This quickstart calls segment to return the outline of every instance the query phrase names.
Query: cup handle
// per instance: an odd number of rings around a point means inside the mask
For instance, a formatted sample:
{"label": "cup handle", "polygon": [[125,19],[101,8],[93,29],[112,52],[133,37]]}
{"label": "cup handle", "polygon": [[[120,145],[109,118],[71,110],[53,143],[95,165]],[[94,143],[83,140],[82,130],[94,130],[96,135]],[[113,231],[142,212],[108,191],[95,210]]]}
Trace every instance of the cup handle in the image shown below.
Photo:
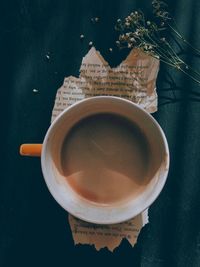
{"label": "cup handle", "polygon": [[41,156],[42,144],[22,144],[20,147],[20,155],[25,156],[39,157]]}

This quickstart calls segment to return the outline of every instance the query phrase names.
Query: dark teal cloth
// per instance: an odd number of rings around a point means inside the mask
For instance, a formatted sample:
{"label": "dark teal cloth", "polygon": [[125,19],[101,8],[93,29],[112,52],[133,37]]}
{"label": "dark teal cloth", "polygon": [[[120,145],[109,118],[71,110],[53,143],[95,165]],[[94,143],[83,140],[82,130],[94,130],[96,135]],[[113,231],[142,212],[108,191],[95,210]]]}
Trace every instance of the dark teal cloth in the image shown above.
{"label": "dark teal cloth", "polygon": [[[200,87],[182,74],[163,65],[160,70],[157,85],[159,100],[159,110],[154,115],[162,127],[168,139],[171,157],[171,162],[169,175],[165,188],[159,197],[149,210],[149,224],[142,229],[136,246],[132,248],[128,242],[124,240],[119,248],[112,253],[103,248],[99,253],[92,246],[74,246],[70,231],[66,213],[54,200],[48,191],[43,179],[39,159],[20,157],[18,152],[20,143],[35,142],[41,142],[50,123],[50,119],[57,88],[61,86],[65,76],[73,75],[77,76],[82,58],[88,52],[88,44],[91,40],[97,48],[111,65],[117,65],[126,55],[128,51],[118,51],[114,45],[117,35],[114,29],[115,21],[126,16],[136,8],[141,8],[149,16],[151,11],[151,2],[146,0],[121,0],[99,1],[85,0],[81,1],[73,0],[26,0],[6,1],[0,1],[0,92],[1,122],[1,154],[0,197],[0,267],[25,266],[102,266],[183,267],[200,267],[200,127]],[[168,1],[169,7],[177,22],[178,26],[186,38],[195,46],[200,47],[200,2],[195,0],[175,0]],[[182,52],[185,59],[196,68],[200,70],[200,58],[192,53],[185,45]],[[99,23],[90,22],[93,17],[99,17]],[[85,37],[81,42],[80,38],[82,33]],[[39,93],[34,93],[32,89],[37,89]],[[114,52],[108,51],[111,46]]]}

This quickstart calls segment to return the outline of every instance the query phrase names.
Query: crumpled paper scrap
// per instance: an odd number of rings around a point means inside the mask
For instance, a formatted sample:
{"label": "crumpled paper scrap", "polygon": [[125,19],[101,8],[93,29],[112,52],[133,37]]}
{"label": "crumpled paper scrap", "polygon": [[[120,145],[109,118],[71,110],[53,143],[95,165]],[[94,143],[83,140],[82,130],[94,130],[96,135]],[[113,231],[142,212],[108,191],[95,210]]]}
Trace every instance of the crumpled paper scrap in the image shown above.
{"label": "crumpled paper scrap", "polygon": [[148,223],[148,209],[141,214],[132,219],[122,223],[109,225],[99,225],[86,222],[76,218],[69,214],[69,221],[75,245],[80,244],[87,244],[94,245],[97,251],[105,247],[112,251],[121,244],[122,239],[126,238],[133,247],[136,242],[140,231],[143,226]]}
{"label": "crumpled paper scrap", "polygon": [[[150,113],[156,112],[157,108],[156,80],[159,68],[159,60],[147,55],[139,49],[133,49],[122,63],[117,68],[111,68],[109,65],[97,50],[93,46],[83,59],[80,69],[80,74],[79,78],[71,76],[65,78],[63,85],[59,88],[57,92],[51,120],[52,121],[66,108],[76,102],[88,97],[104,95],[118,96],[133,101]],[[141,229],[148,221],[148,210],[145,211],[129,221],[118,224],[108,225],[99,225],[88,223],[76,218],[69,214],[68,218],[75,244],[87,244],[94,245],[97,250],[106,247],[111,251],[118,247],[124,237],[126,238],[133,247],[136,242]]]}
{"label": "crumpled paper scrap", "polygon": [[111,68],[98,51],[93,46],[88,53],[83,59],[80,69],[80,74],[79,78],[72,76],[66,77],[64,80],[64,84],[58,89],[52,114],[52,118],[51,121],[53,121],[57,115],[69,106],[78,101],[88,97],[103,95],[109,95],[121,97],[132,101],[138,104],[143,108],[150,113],[157,111],[157,104],[156,81],[159,68],[159,60],[149,56],[138,49],[133,49],[124,61],[116,68]]}

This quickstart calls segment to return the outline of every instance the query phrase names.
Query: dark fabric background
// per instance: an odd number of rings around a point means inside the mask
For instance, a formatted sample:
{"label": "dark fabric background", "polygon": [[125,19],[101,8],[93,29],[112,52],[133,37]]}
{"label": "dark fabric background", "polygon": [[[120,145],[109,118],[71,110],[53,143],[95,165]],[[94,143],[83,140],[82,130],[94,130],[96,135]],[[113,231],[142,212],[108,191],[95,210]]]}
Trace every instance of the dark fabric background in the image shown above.
{"label": "dark fabric background", "polygon": [[[62,85],[64,77],[70,75],[78,75],[80,64],[83,56],[87,53],[89,41],[93,41],[96,47],[111,65],[117,65],[126,55],[126,51],[119,52],[114,46],[117,35],[114,30],[114,25],[117,18],[126,16],[135,8],[141,8],[149,15],[151,11],[151,3],[147,0],[123,0],[98,1],[86,0],[82,1],[72,0],[23,0],[7,1],[0,1],[0,87],[1,126],[1,151],[0,200],[0,267],[19,266],[97,266],[128,266],[167,267],[171,266],[188,267],[196,267],[200,266],[200,147],[200,87],[183,75],[165,66],[161,66],[157,86],[159,97],[159,110],[154,115],[159,122],[166,134],[169,144],[171,156],[171,163],[169,176],[164,190],[150,209],[149,214],[150,223],[142,229],[136,246],[132,248],[126,240],[112,253],[103,248],[99,253],[92,246],[74,246],[69,227],[66,213],[53,199],[47,189],[42,176],[39,158],[32,158],[20,157],[18,151],[21,143],[32,142],[41,142],[50,123],[50,119],[57,88]],[[181,31],[194,46],[200,47],[200,2],[195,0],[176,0],[168,1],[169,7],[176,20]],[[193,54],[185,47],[183,52],[185,57],[195,68],[200,69],[200,59]],[[94,24],[89,20],[96,16],[100,18],[99,23]],[[86,38],[81,42],[79,38],[82,33]],[[109,47],[113,47],[113,52],[109,53]],[[33,89],[38,89],[39,93],[33,93]],[[45,57],[49,52],[50,60]]]}

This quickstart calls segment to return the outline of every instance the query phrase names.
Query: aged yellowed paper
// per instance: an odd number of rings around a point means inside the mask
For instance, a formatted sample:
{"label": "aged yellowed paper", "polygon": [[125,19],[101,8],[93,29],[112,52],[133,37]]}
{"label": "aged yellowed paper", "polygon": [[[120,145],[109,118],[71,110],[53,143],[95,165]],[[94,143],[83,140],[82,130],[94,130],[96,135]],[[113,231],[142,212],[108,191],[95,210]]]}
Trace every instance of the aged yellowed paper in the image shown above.
{"label": "aged yellowed paper", "polygon": [[[137,49],[133,49],[125,60],[116,68],[111,68],[98,51],[93,47],[83,59],[80,69],[80,75],[78,78],[72,76],[65,78],[62,86],[58,89],[52,114],[52,122],[56,117],[56,116],[66,108],[76,102],[88,97],[104,95],[118,96],[132,101],[151,113],[155,112],[157,108],[156,80],[159,68],[159,60],[151,57],[145,54],[141,51]],[[128,221],[123,223],[112,225],[98,225],[85,222],[69,215],[69,221],[75,245],[76,244],[88,244],[93,245],[98,250],[105,247],[112,251],[120,244],[123,238],[126,238],[133,247],[136,242],[141,229],[148,221],[148,210]]]}

